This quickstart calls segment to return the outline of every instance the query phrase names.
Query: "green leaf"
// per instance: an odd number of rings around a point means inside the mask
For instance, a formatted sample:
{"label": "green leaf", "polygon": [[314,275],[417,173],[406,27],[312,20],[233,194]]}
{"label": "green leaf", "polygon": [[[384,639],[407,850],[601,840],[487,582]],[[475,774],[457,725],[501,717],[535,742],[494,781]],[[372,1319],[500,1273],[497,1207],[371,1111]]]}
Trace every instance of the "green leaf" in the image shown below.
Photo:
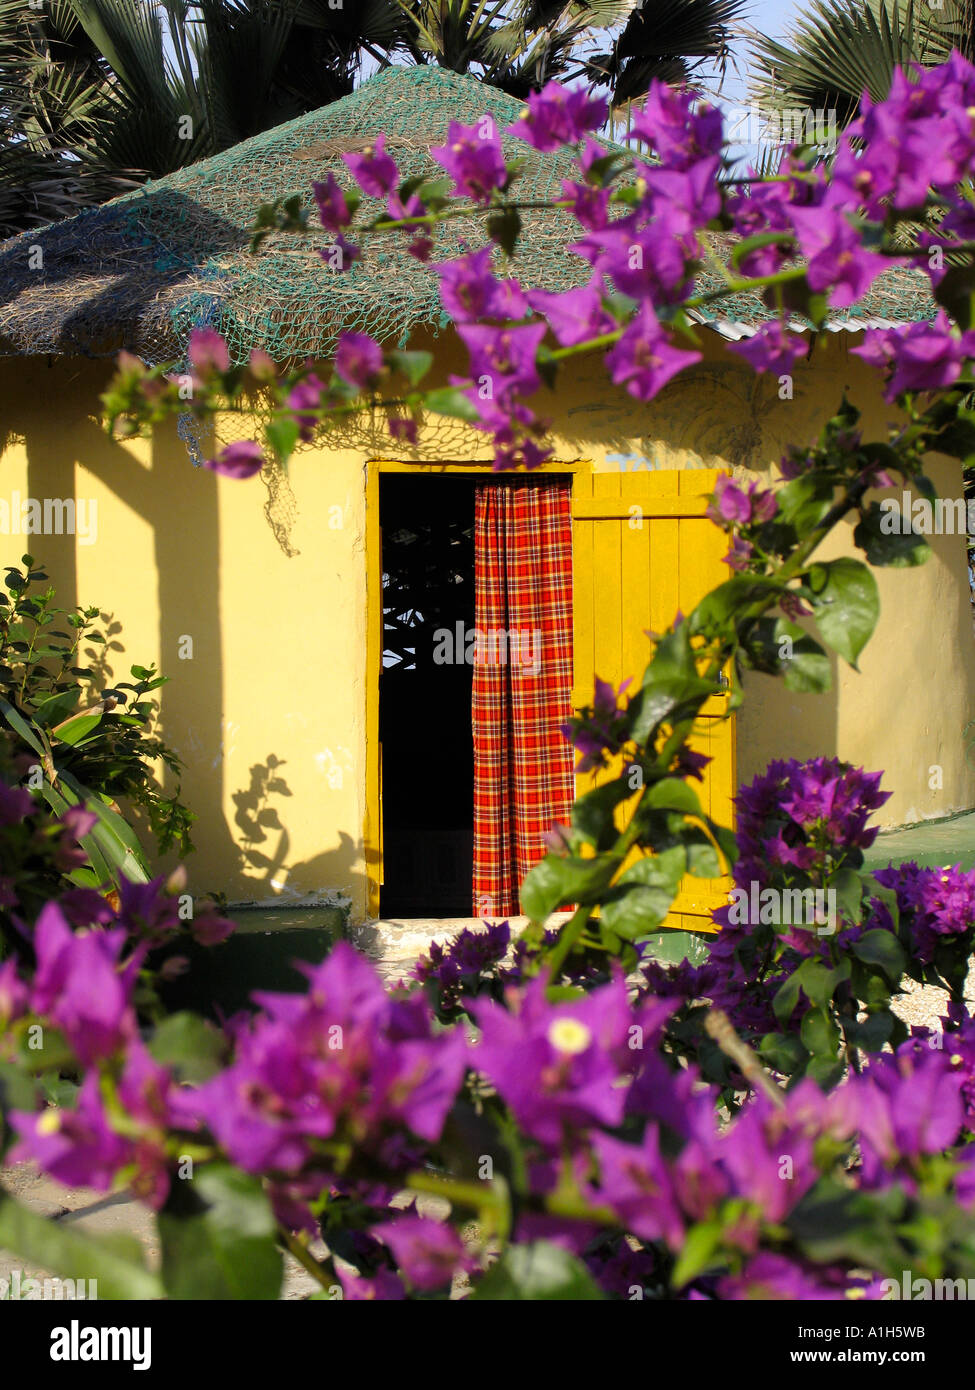
{"label": "green leaf", "polygon": [[224,1053],[224,1039],[220,1032],[200,1016],[187,1012],[180,1012],[168,1016],[158,1025],[149,1042],[148,1049],[155,1060],[176,1070],[180,1079],[191,1084],[199,1084],[215,1074],[220,1068]]}
{"label": "green leaf", "polygon": [[[861,921],[864,883],[860,875],[854,869],[842,868],[831,879],[829,885],[836,893],[839,918],[848,924],[856,925]],[[875,881],[871,876],[868,887],[872,897]]]}
{"label": "green leaf", "polygon": [[222,1163],[202,1168],[191,1181],[175,1181],[168,1201],[158,1218],[162,1257],[162,1278],[168,1295],[173,1299],[207,1300],[213,1299],[276,1300],[280,1294],[283,1270],[282,1256],[275,1243],[276,1224],[268,1199],[259,1179]]}
{"label": "green leaf", "polygon": [[901,1218],[908,1199],[904,1189],[895,1185],[881,1192],[866,1192],[851,1190],[830,1179],[823,1178],[805,1195],[788,1218],[787,1224],[806,1256],[825,1264],[840,1260],[871,1270],[902,1269],[905,1251],[895,1234],[895,1223]]}
{"label": "green leaf", "polygon": [[299,423],[292,417],[285,417],[273,421],[265,426],[265,437],[279,463],[283,464],[287,462],[293,452],[299,436]]}
{"label": "green leaf", "polygon": [[605,856],[585,858],[573,856],[558,856],[549,854],[532,868],[522,882],[520,896],[523,911],[534,921],[542,922],[562,904],[583,901],[606,882],[613,863],[618,862]]}
{"label": "green leaf", "polygon": [[36,733],[14,707],[4,699],[0,698],[0,709],[11,728],[43,759],[45,753]]}
{"label": "green leaf", "polygon": [[687,864],[687,855],[684,846],[677,846],[639,860],[628,868],[606,896],[601,907],[601,925],[627,940],[633,940],[658,929],[668,914]]}
{"label": "green leaf", "polygon": [[[93,834],[82,836],[79,842],[87,855],[91,864],[94,880],[90,886],[100,888],[115,881],[110,866]],[[40,794],[48,803],[59,817],[72,805],[78,803],[68,800],[44,781],[39,789]]]}
{"label": "green leaf", "polygon": [[827,1056],[832,1061],[838,1056],[841,1039],[839,1029],[826,1011],[812,1008],[803,1018],[800,1028],[801,1041],[811,1054]]}
{"label": "green leaf", "polygon": [[658,809],[666,809],[678,811],[688,815],[701,816],[702,810],[699,798],[695,790],[689,783],[677,778],[665,778],[647,788],[640,806]]}
{"label": "green leaf", "polygon": [[863,550],[869,563],[877,567],[915,567],[927,562],[933,552],[924,537],[910,528],[904,535],[899,529],[893,532],[883,529],[890,525],[879,503],[875,501],[861,511],[861,519],[854,530],[853,537],[855,545]]}
{"label": "green leaf", "polygon": [[514,208],[506,208],[491,214],[487,219],[486,228],[489,236],[501,246],[507,256],[512,257],[522,228],[522,222],[519,212]]}
{"label": "green leaf", "polygon": [[748,633],[741,651],[742,664],[766,673],[781,675],[787,688],[799,692],[821,693],[829,689],[831,682],[831,667],[829,658],[820,644],[797,624],[784,617],[763,617],[753,624]]}
{"label": "green leaf", "polygon": [[88,839],[94,841],[105,860],[111,881],[119,884],[123,877],[135,882],[149,882],[150,872],[144,853],[132,828],[99,796],[81,784],[69,773],[62,773],[59,780],[65,788],[73,792],[77,801],[99,818],[90,834],[80,841],[89,854]]}
{"label": "green leaf", "polygon": [[687,1233],[679,1256],[673,1272],[672,1281],[676,1288],[682,1287],[700,1275],[714,1263],[716,1254],[720,1247],[722,1238],[722,1226],[719,1221],[714,1220],[694,1224]]}
{"label": "green leaf", "polygon": [[721,876],[722,870],[720,858],[716,849],[711,843],[702,837],[699,841],[687,842],[687,872],[699,878],[713,878]]}
{"label": "green leaf", "polygon": [[793,977],[800,984],[805,995],[814,1006],[825,1007],[832,999],[837,985],[849,979],[851,969],[849,960],[843,960],[833,970],[813,958],[808,958],[798,967]]}
{"label": "green leaf", "polygon": [[808,1055],[800,1040],[795,1034],[769,1033],[764,1036],[757,1050],[762,1060],[765,1064],[783,1075],[790,1076],[801,1068],[808,1061]]}
{"label": "green leaf", "polygon": [[897,938],[893,933],[883,928],[875,928],[864,933],[851,947],[853,954],[864,963],[878,966],[893,987],[899,982],[907,965],[906,955]]}
{"label": "green leaf", "polygon": [[97,1281],[97,1292],[99,1300],[155,1300],[164,1296],[161,1282],[138,1261],[124,1256],[107,1244],[27,1209],[7,1194],[0,1192],[0,1247],[62,1278]]}
{"label": "green leaf", "polygon": [[86,714],[80,714],[75,718],[64,722],[56,730],[52,730],[52,736],[56,741],[72,746],[76,746],[85,738],[100,724],[102,717],[101,712]]}
{"label": "green leaf", "polygon": [[81,695],[81,688],[76,686],[72,688],[49,697],[36,706],[33,712],[33,717],[37,723],[44,727],[50,728],[64,720],[71,714],[76,706]]}
{"label": "green leaf", "polygon": [[603,1297],[581,1260],[562,1248],[546,1241],[539,1241],[531,1244],[510,1246],[477,1284],[470,1298],[475,1301],[602,1301]]}
{"label": "green leaf", "polygon": [[817,625],[824,640],[855,669],[859,655],[874,630],[880,612],[879,595],[876,581],[867,566],[860,561],[847,557],[842,557],[835,560],[811,566],[808,575]]}
{"label": "green leaf", "polygon": [[866,1052],[880,1052],[892,1038],[895,1020],[889,1010],[884,1009],[871,1014],[862,1022],[850,1023],[845,1024],[845,1030],[850,1041],[858,1048]]}
{"label": "green leaf", "polygon": [[[646,743],[659,725],[665,721],[674,723],[694,715],[707,698],[721,692],[721,687],[714,683],[695,677],[674,677],[666,675],[648,681],[634,696],[626,709],[631,719],[629,733],[633,741],[640,744]],[[655,663],[651,662],[648,673],[652,672]]]}
{"label": "green leaf", "polygon": [[0,1062],[0,1112],[14,1109],[31,1112],[37,1108],[37,1092],[35,1080],[19,1066],[12,1062]]}
{"label": "green leaf", "polygon": [[697,605],[687,619],[687,628],[690,636],[701,635],[708,637],[724,635],[733,629],[742,609],[770,597],[780,591],[781,585],[771,579],[759,576],[735,575],[710,591]]}
{"label": "green leaf", "polygon": [[785,979],[773,998],[773,1010],[778,1021],[784,1025],[789,1021],[798,1003],[800,983],[797,970]]}
{"label": "green leaf", "polygon": [[438,414],[474,423],[480,418],[474,405],[457,387],[445,387],[435,389],[427,393],[424,398],[426,408]]}
{"label": "green leaf", "polygon": [[404,375],[411,385],[417,385],[431,368],[434,359],[431,352],[423,350],[393,350],[387,354],[390,364]]}
{"label": "green leaf", "polygon": [[573,829],[588,843],[600,848],[608,847],[605,841],[616,834],[613,814],[617,806],[631,796],[634,792],[625,776],[598,786],[577,799],[572,805],[571,820]]}
{"label": "green leaf", "polygon": [[832,504],[834,495],[834,484],[819,473],[812,472],[802,474],[777,490],[775,494],[781,520],[792,525],[801,537],[813,529],[822,521]]}

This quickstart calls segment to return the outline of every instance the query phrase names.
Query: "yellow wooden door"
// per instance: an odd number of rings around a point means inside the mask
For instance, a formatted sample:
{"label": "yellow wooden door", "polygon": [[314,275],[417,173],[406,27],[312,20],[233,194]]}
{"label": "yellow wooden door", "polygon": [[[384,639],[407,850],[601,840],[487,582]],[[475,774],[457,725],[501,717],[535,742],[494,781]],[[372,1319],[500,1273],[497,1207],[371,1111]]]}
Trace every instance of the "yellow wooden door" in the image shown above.
{"label": "yellow wooden door", "polygon": [[[595,472],[581,468],[575,475],[573,489],[574,708],[592,703],[594,674],[617,687],[629,675],[637,688],[652,650],[647,630],[661,632],[671,624],[678,609],[687,614],[709,590],[729,576],[722,559],[727,547],[727,537],[703,514],[718,472],[698,469]],[[707,702],[691,745],[712,759],[704,771],[704,786],[696,784],[704,809],[717,823],[732,826],[735,785],[734,719],[724,718],[726,695]],[[699,879],[687,876],[665,925],[686,930],[714,930],[709,913],[727,901],[730,879]],[[607,777],[618,773],[618,767],[600,778],[587,773],[577,778],[577,796]]]}

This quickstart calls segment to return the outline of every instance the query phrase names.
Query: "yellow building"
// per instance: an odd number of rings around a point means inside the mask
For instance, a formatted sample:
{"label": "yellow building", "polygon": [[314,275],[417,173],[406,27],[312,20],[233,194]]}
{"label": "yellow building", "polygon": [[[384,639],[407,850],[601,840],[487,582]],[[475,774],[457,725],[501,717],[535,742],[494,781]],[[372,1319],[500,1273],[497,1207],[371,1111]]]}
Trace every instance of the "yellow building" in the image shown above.
{"label": "yellow building", "polygon": [[[208,323],[225,333],[239,361],[257,344],[281,361],[326,356],[343,326],[365,329],[396,343],[431,347],[443,381],[466,361],[438,303],[435,275],[387,238],[372,238],[366,260],[338,277],[317,255],[324,238],[274,235],[251,257],[248,238],[259,202],[310,190],[311,181],[381,131],[404,172],[426,168],[423,152],[444,137],[449,118],[471,123],[487,109],[506,126],[518,104],[470,79],[420,67],[385,71],[346,99],[72,221],[17,238],[0,248],[0,443],[3,453],[0,563],[16,563],[27,549],[47,565],[63,602],[98,603],[119,626],[125,648],[108,653],[118,679],[132,662],[156,662],[171,679],[162,696],[162,732],[185,762],[184,797],[200,818],[188,867],[194,890],[223,889],[234,902],[349,900],[353,920],[422,901],[425,915],[446,915],[470,864],[465,799],[470,788],[470,670],[441,671],[434,708],[403,684],[444,588],[445,562],[458,589],[469,593],[474,494],[490,482],[487,440],[459,422],[430,418],[415,448],[392,444],[382,418],[362,418],[297,451],[286,475],[270,469],[248,484],[218,479],[192,462],[214,444],[181,423],[147,440],[111,441],[99,421],[98,399],[122,345],[149,361],[180,360],[190,327]],[[648,639],[723,577],[724,538],[702,514],[717,469],[768,474],[788,444],[808,441],[846,393],[862,411],[868,438],[888,415],[873,376],[849,351],[867,324],[927,316],[913,277],[897,271],[854,313],[819,334],[788,388],[752,372],[727,346],[762,316],[761,304],[740,299],[700,330],[703,361],[645,407],[611,386],[598,363],[573,364],[537,405],[551,419],[556,461],[544,477],[567,492],[571,529],[572,704],[591,700],[594,673],[615,685],[644,669]],[[933,559],[922,569],[878,571],[882,616],[857,672],[838,668],[830,695],[795,695],[769,677],[750,677],[744,710],[730,722],[716,699],[700,734],[712,756],[704,795],[717,819],[731,821],[733,788],[777,756],[836,755],[884,773],[891,796],[880,819],[894,827],[975,807],[975,768],[966,755],[966,726],[975,716],[975,658],[964,537],[932,536]],[[552,215],[528,214],[514,269],[522,280],[554,290],[580,282],[580,268]],[[24,498],[77,500],[75,533],[25,535],[17,522]],[[532,156],[523,176],[527,196],[546,196],[570,170],[561,156]],[[680,898],[674,925],[703,926],[721,883],[694,883]],[[930,470],[943,497],[963,495],[959,465],[934,459]],[[480,245],[477,228],[446,225],[434,260],[456,252],[458,234]],[[220,423],[220,440],[251,436],[258,423],[240,416]],[[830,553],[852,545],[841,531]]]}

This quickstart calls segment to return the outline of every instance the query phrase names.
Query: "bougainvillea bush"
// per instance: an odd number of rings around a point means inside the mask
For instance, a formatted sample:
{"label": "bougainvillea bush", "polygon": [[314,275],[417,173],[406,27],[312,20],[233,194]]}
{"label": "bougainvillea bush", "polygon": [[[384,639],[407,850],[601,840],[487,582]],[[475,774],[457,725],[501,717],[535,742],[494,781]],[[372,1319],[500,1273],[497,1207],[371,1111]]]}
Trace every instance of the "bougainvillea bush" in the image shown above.
{"label": "bougainvillea bush", "polygon": [[[789,325],[854,303],[887,266],[907,263],[927,277],[938,312],[928,323],[869,332],[857,352],[883,375],[892,423],[872,440],[844,400],[816,439],[789,451],[773,487],[721,480],[710,513],[728,534],[731,577],[656,638],[645,673],[617,692],[602,682],[565,732],[602,783],[580,799],[521,889],[531,924],[515,943],[503,924],[430,957],[410,987],[390,992],[349,945],[339,944],[298,995],[257,994],[253,1009],[218,1028],[189,1013],[149,1020],[132,993],[147,959],[141,924],[166,915],[164,884],[152,885],[137,912],[107,908],[82,923],[56,898],[21,922],[30,953],[0,974],[0,1053],[6,1145],[65,1183],[131,1186],[155,1212],[163,1263],[159,1275],[0,1199],[0,1243],[63,1273],[98,1277],[103,1297],[278,1297],[283,1248],[300,1260],[327,1299],[875,1298],[907,1270],[926,1280],[975,1275],[974,1037],[961,997],[975,923],[973,875],[905,867],[864,873],[880,778],[829,760],[775,764],[741,795],[738,838],[706,816],[694,787],[703,763],[689,744],[699,710],[727,673],[738,706],[743,668],[776,674],[797,691],[827,688],[831,649],[854,666],[878,618],[873,565],[923,563],[928,551],[918,535],[887,532],[874,491],[899,481],[930,497],[922,459],[932,449],[966,460],[975,450],[971,362],[975,349],[975,70],[955,54],[942,69],[896,77],[886,102],[866,99],[828,167],[807,150],[787,151],[775,176],[722,180],[721,113],[658,84],[633,125],[634,156],[606,152],[595,137],[607,114],[601,100],[549,85],[509,133],[541,151],[575,145],[579,177],[562,188],[567,247],[593,269],[587,285],[553,296],[517,281],[518,173],[490,116],[432,151],[446,178],[403,183],[383,142],[344,159],[357,194],[331,174],[313,189],[316,217],[334,237],[322,273],[340,273],[380,236],[406,236],[420,261],[432,256],[431,227],[458,215],[483,217],[485,245],[437,266],[443,303],[470,355],[469,377],[430,387],[431,356],[345,333],[332,362],[282,372],[260,352],[237,364],[214,329],[192,334],[186,378],[125,356],[104,402],[111,426],[129,435],[187,407],[201,418],[240,408],[253,388],[267,391],[271,414],[264,440],[233,443],[207,462],[218,473],[241,480],[286,461],[297,442],[365,407],[386,410],[393,439],[415,439],[425,412],[459,416],[490,437],[497,468],[534,467],[547,457],[546,425],[536,406],[568,357],[592,353],[633,397],[645,402],[699,357],[691,312],[746,289],[763,293],[770,318],[736,349],[755,370],[787,373],[808,342]],[[643,958],[686,872],[712,878],[728,868],[750,911],[727,917],[706,966],[664,969]],[[890,1007],[905,977],[948,985],[951,1002],[940,1029],[907,1031]],[[296,199],[262,208],[254,236],[307,229],[310,212]],[[846,517],[863,558],[817,559],[820,542]],[[51,1108],[34,1079],[55,1067],[73,1089]],[[822,896],[823,913],[762,912],[771,901]],[[703,265],[720,272],[717,290],[696,287]],[[552,931],[550,914],[569,904],[570,919]],[[14,820],[29,813],[8,786]]]}

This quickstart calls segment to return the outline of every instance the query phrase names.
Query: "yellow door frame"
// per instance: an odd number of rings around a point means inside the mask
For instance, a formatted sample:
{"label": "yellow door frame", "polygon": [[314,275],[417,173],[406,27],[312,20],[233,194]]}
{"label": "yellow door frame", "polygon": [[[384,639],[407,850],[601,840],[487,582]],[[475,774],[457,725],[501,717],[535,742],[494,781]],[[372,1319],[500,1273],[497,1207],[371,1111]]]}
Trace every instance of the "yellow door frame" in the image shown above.
{"label": "yellow door frame", "polygon": [[[383,646],[382,563],[379,506],[381,474],[388,473],[453,476],[478,474],[498,478],[488,463],[435,464],[381,459],[367,461],[365,468],[366,621],[367,625],[365,688],[366,787],[363,837],[367,882],[367,909],[370,917],[378,917],[383,877],[381,755],[379,740],[379,695]],[[589,459],[545,463],[537,472],[572,476],[572,522],[626,516],[630,499],[594,496],[589,478],[597,476]],[[641,496],[639,504],[645,519],[704,516],[714,477],[710,471],[700,480],[687,476],[688,490],[673,494]],[[709,902],[689,900],[684,891],[675,905],[673,925],[708,927]],[[718,713],[719,701],[710,702],[702,713]],[[580,701],[577,671],[573,696],[574,705]],[[732,731],[731,757],[734,761],[735,741]],[[673,470],[692,475],[696,470]]]}

